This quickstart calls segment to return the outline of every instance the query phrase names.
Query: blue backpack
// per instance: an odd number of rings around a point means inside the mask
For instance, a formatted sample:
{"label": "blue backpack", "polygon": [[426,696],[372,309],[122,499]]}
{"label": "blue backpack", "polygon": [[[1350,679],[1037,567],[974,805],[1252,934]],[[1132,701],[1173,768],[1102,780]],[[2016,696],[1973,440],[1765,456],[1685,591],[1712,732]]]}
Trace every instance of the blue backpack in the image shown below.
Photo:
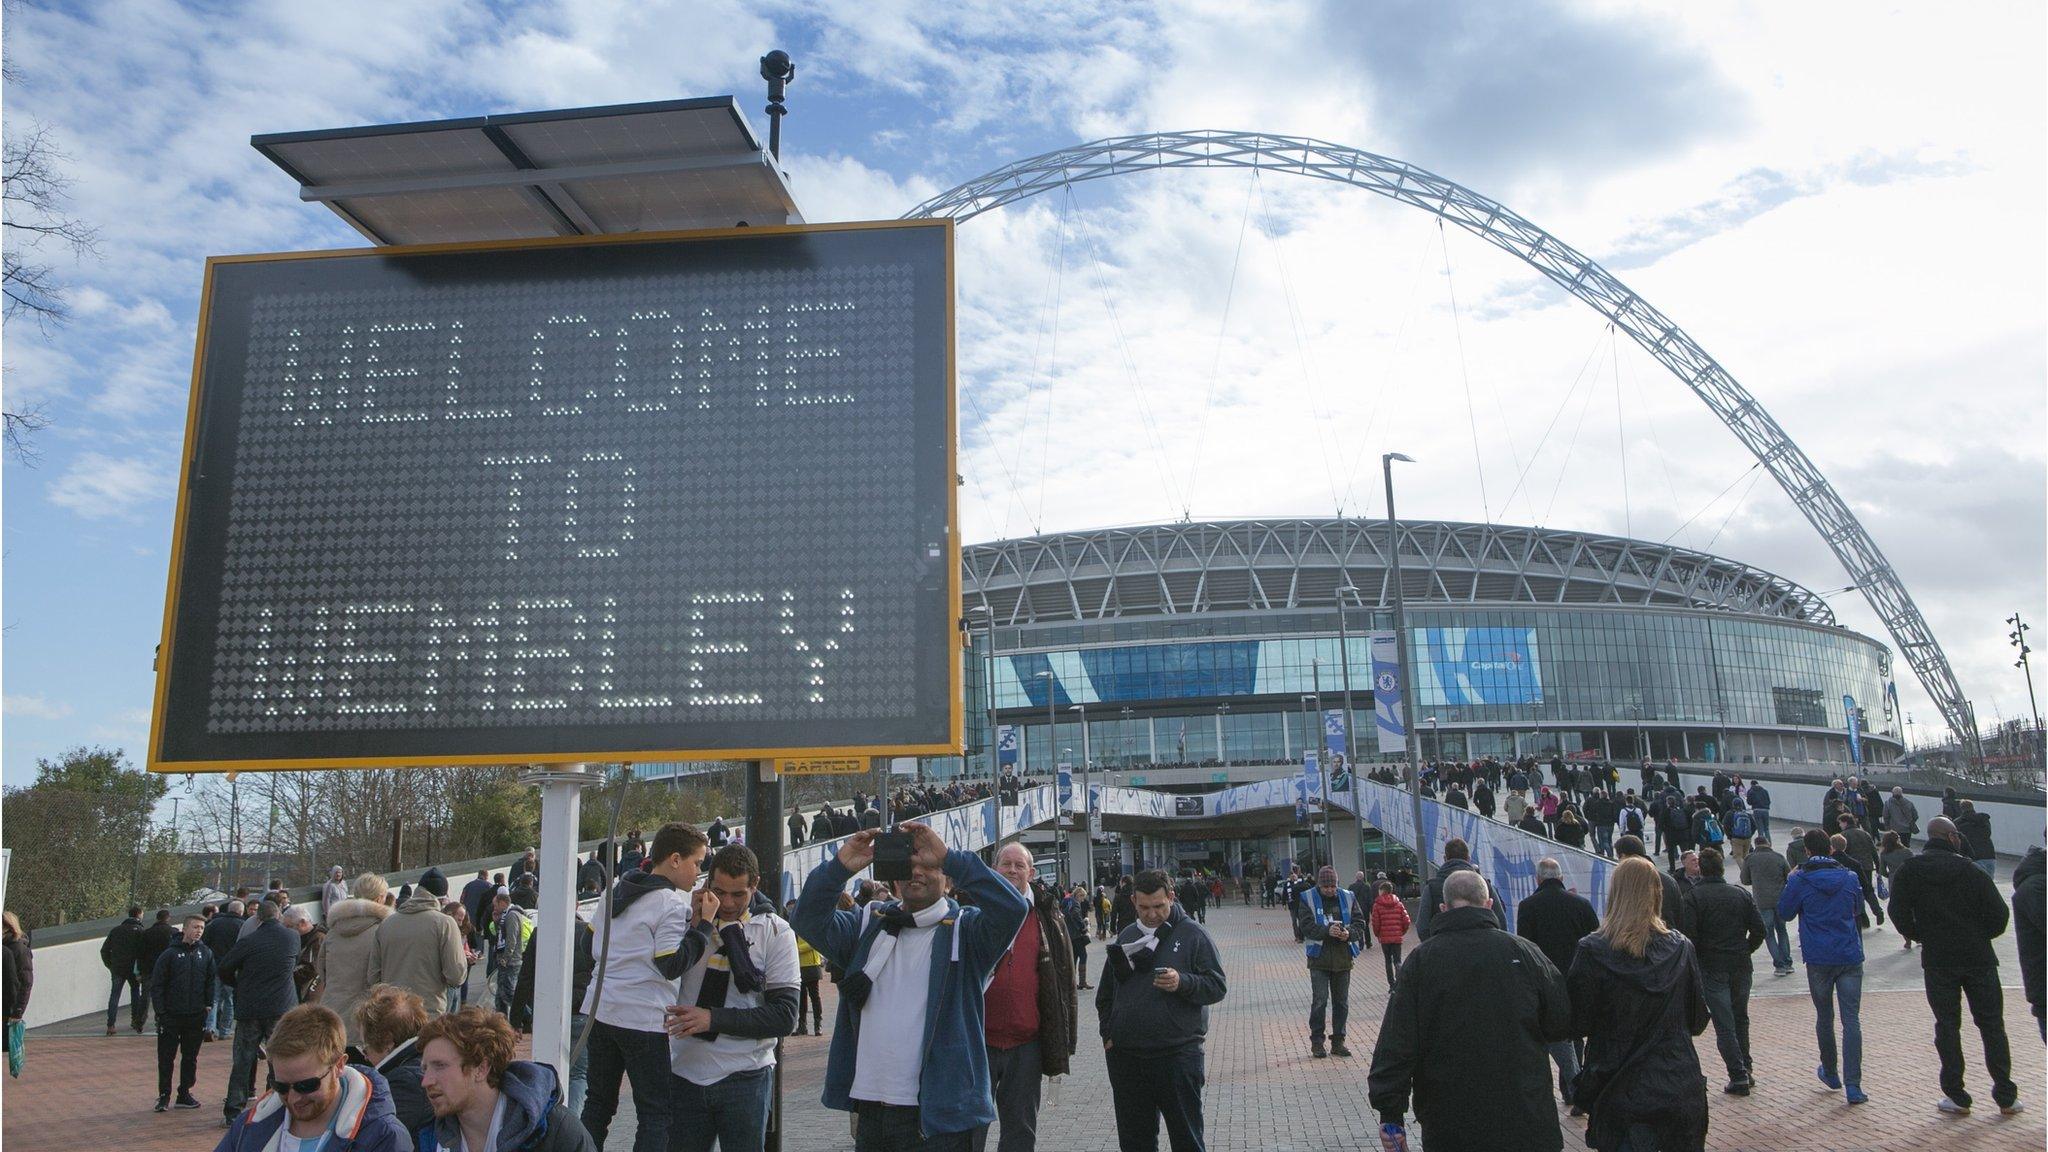
{"label": "blue backpack", "polygon": [[1724,840],[1723,831],[1717,818],[1710,813],[1703,813],[1700,817],[1698,823],[1699,842],[1709,845],[1718,845]]}
{"label": "blue backpack", "polygon": [[1740,839],[1748,839],[1753,837],[1754,829],[1751,814],[1747,809],[1738,809],[1731,814],[1729,829],[1731,834]]}

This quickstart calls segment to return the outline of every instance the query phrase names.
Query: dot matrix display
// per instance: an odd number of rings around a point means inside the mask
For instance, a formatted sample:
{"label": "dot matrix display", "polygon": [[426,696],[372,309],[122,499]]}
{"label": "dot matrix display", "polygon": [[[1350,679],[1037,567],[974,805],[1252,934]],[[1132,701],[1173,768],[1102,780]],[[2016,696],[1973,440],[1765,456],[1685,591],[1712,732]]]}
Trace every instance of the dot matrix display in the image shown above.
{"label": "dot matrix display", "polygon": [[171,769],[273,762],[507,761],[828,749],[937,750],[955,745],[952,643],[958,560],[951,523],[950,233],[942,226],[874,227],[597,244],[215,262],[211,277],[172,622],[153,761]]}

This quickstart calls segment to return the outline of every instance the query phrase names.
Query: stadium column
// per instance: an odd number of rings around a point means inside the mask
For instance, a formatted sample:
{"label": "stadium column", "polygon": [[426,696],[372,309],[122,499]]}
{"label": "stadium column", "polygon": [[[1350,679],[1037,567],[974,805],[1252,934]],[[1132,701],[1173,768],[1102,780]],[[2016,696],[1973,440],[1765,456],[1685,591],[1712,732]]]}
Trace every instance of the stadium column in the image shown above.
{"label": "stadium column", "polygon": [[[784,788],[774,760],[746,762],[746,843],[756,856],[760,872],[760,891],[781,894],[785,835],[784,818]],[[763,1152],[781,1152],[782,1065],[779,1042]]]}
{"label": "stadium column", "polygon": [[1357,825],[1353,820],[1333,819],[1328,822],[1330,861],[1337,871],[1340,886],[1349,884],[1352,876],[1361,866],[1360,837]]}
{"label": "stadium column", "polygon": [[538,855],[539,887],[536,930],[532,1046],[533,1061],[552,1066],[563,1084],[568,1081],[570,1022],[578,840],[582,788],[603,781],[602,771],[584,763],[540,768],[523,779],[540,787],[542,795],[541,831]]}

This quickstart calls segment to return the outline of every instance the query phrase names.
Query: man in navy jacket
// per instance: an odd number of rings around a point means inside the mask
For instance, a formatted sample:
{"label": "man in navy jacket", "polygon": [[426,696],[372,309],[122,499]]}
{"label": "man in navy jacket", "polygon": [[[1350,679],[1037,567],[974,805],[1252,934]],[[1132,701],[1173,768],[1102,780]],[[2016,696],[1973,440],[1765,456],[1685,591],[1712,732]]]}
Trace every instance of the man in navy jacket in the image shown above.
{"label": "man in navy jacket", "polygon": [[1137,917],[1109,947],[1096,1001],[1121,1146],[1154,1148],[1162,1117],[1173,1152],[1200,1152],[1204,1147],[1201,1099],[1209,1005],[1222,1001],[1228,990],[1219,954],[1203,928],[1176,905],[1173,884],[1163,871],[1147,870],[1134,877],[1132,897]]}
{"label": "man in navy jacket", "polygon": [[[995,1121],[985,1043],[984,987],[1031,909],[1015,887],[970,852],[950,851],[931,828],[911,822],[897,826],[913,838],[910,879],[894,883],[897,899],[838,911],[837,896],[873,860],[877,828],[855,832],[806,879],[793,920],[799,935],[844,974],[821,1100],[828,1107],[857,1113],[855,1152],[925,1149],[931,1152],[967,1152],[974,1130]],[[945,895],[948,884],[964,892],[974,905],[967,908]]]}

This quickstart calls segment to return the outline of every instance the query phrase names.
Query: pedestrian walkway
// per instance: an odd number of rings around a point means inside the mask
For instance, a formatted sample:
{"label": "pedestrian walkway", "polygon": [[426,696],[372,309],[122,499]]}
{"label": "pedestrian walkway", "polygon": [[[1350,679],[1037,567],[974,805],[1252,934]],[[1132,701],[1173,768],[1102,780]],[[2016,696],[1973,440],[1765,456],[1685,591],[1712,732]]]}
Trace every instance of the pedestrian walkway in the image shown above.
{"label": "pedestrian walkway", "polygon": [[[1965,1028],[1972,1087],[1984,1104],[1972,1118],[1938,1117],[1931,1016],[1916,981],[1908,986],[1903,952],[1879,990],[1864,1000],[1866,1105],[1853,1108],[1815,1082],[1813,1019],[1801,976],[1775,980],[1762,960],[1752,1018],[1759,1086],[1747,1099],[1722,1096],[1711,1030],[1696,1041],[1710,1084],[1710,1149],[1782,1152],[1937,1148],[1992,1152],[2040,1150],[2047,1141],[2044,1050],[2019,991],[2017,966],[2006,961],[2006,1014],[2018,1083],[2029,1112],[2004,1119],[1990,1105],[1974,1031]],[[1211,1014],[1206,1113],[1210,1147],[1218,1152],[1327,1152],[1377,1149],[1377,1119],[1366,1101],[1365,1078],[1386,991],[1377,954],[1363,954],[1354,979],[1349,1059],[1311,1059],[1306,1028],[1309,987],[1299,950],[1280,911],[1230,905],[1210,911],[1207,924],[1222,950],[1231,992]],[[100,1019],[84,1018],[31,1033],[25,1077],[7,1082],[0,1103],[0,1142],[17,1149],[209,1150],[218,1139],[218,1108],[228,1073],[228,1044],[208,1044],[201,1053],[200,1112],[154,1114],[154,1035],[103,1037]],[[1040,1147],[1065,1152],[1113,1152],[1117,1143],[1102,1054],[1088,1026],[1071,1074],[1041,1114]],[[851,1147],[846,1116],[818,1104],[835,997],[826,985],[827,1037],[792,1037],[784,1047],[786,1152],[824,1152]],[[630,1149],[634,1112],[624,1103],[607,1146]],[[1873,932],[1867,941],[1874,962],[1898,945],[1892,934]],[[1566,1149],[1583,1148],[1580,1126],[1566,1117]],[[1099,969],[1103,946],[1091,941],[1090,970]],[[1473,1085],[1473,1106],[1483,1108],[1485,1085]],[[1092,1004],[1082,992],[1084,1021],[1092,1021]]]}

